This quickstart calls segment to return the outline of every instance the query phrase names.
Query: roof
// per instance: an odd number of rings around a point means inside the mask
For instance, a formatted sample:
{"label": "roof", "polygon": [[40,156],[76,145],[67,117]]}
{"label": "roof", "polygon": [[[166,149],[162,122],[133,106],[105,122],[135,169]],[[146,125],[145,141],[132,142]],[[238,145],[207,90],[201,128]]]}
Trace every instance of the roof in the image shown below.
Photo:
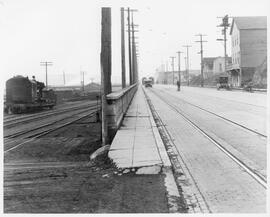
{"label": "roof", "polygon": [[212,68],[213,67],[213,63],[216,58],[217,57],[207,57],[203,58],[203,61],[204,65],[208,65]]}
{"label": "roof", "polygon": [[217,57],[205,57],[204,59],[203,57],[203,61],[209,63],[213,62],[216,58]]}
{"label": "roof", "polygon": [[239,30],[248,29],[267,29],[267,17],[265,16],[255,16],[251,17],[252,16],[248,17],[233,17],[232,26],[231,24],[230,34],[232,34],[232,31],[235,24]]}

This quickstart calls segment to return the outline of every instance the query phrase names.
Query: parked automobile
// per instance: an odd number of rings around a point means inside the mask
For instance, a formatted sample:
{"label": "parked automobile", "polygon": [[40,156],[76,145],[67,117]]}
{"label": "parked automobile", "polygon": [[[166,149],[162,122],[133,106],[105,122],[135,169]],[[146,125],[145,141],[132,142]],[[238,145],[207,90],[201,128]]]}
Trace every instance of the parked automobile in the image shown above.
{"label": "parked automobile", "polygon": [[221,76],[218,78],[217,85],[217,90],[220,90],[221,88],[229,90],[231,89],[229,82],[228,76]]}

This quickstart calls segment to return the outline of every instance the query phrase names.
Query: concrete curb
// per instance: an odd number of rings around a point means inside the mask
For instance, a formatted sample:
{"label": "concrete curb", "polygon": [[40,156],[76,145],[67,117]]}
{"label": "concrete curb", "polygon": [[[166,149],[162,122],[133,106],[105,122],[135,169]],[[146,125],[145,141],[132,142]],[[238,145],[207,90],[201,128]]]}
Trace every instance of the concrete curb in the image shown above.
{"label": "concrete curb", "polygon": [[177,213],[179,209],[178,205],[180,200],[180,195],[172,169],[172,165],[163,142],[160,135],[153,117],[153,115],[149,105],[146,97],[147,95],[143,87],[141,87],[145,96],[145,99],[147,103],[147,109],[149,114],[153,132],[156,142],[157,146],[161,159],[163,163],[163,167],[162,172],[165,176],[165,185],[167,193],[168,202],[169,210],[172,213]]}

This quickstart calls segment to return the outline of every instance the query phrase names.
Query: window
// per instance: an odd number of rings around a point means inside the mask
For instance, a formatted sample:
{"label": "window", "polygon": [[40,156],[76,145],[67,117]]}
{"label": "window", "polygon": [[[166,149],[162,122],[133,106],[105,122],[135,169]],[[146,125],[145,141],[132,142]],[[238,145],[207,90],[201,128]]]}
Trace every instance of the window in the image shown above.
{"label": "window", "polygon": [[219,63],[219,72],[222,72],[222,65],[223,64]]}

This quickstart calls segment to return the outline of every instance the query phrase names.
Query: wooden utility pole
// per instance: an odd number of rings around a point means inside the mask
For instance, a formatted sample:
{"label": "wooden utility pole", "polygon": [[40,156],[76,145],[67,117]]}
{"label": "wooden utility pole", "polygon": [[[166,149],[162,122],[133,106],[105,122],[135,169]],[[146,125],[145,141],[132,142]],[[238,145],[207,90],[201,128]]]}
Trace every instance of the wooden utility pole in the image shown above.
{"label": "wooden utility pole", "polygon": [[122,68],[122,88],[125,88],[126,86],[126,77],[125,72],[126,74],[125,59],[125,32],[124,15],[124,9],[125,8],[121,7],[121,60],[122,66],[121,64]]}
{"label": "wooden utility pole", "polygon": [[180,86],[179,87],[179,92],[181,89],[181,53],[184,53],[180,51],[177,52],[178,56],[178,74]]}
{"label": "wooden utility pole", "polygon": [[65,71],[63,69],[63,79],[64,87],[66,82],[65,79]]}
{"label": "wooden utility pole", "polygon": [[136,58],[136,52],[135,37],[135,30],[136,32],[138,31],[134,29],[134,26],[138,26],[139,25],[135,25],[133,21],[133,12],[136,10],[132,10],[132,22],[131,24],[132,28],[131,32],[132,30],[132,63],[133,79],[133,83],[136,83],[137,81],[137,67],[136,63],[137,65]]}
{"label": "wooden utility pole", "polygon": [[187,84],[189,87],[189,47],[192,47],[189,45],[185,45],[182,47],[186,47],[187,51],[186,56],[187,54],[186,59],[187,57],[186,64],[187,78]]}
{"label": "wooden utility pole", "polygon": [[[133,12],[137,12],[139,10],[133,9],[128,8],[127,10],[128,14],[128,36],[129,54],[129,65],[130,85],[134,84],[136,81],[136,77],[135,79],[136,74],[135,73],[135,69],[136,65],[135,64],[135,60],[136,50],[134,45],[135,43],[135,41],[134,41],[136,37],[134,36],[134,32],[137,32],[137,30],[134,30],[134,26],[139,26],[133,24]],[[130,21],[131,17],[130,18],[130,13],[132,13],[132,22]],[[131,30],[132,32],[132,37],[131,34]],[[131,29],[132,27],[132,31]]]}
{"label": "wooden utility pole", "polygon": [[102,7],[102,19],[101,40],[101,58],[100,56],[101,64],[101,92],[102,114],[102,144],[103,146],[107,144],[108,142],[108,138],[107,117],[106,118],[107,111],[107,106],[106,95],[110,93],[111,93],[111,8],[106,7]]}
{"label": "wooden utility pole", "polygon": [[202,34],[198,34],[195,36],[200,36],[200,40],[195,42],[200,42],[201,48],[200,52],[201,56],[201,87],[205,86],[204,85],[204,81],[203,68],[203,42],[207,42],[208,41],[204,41],[202,40],[203,36],[207,36]]}
{"label": "wooden utility pole", "polygon": [[82,88],[83,94],[84,92],[84,73],[86,72],[82,71],[81,70],[82,82],[81,80]]}
{"label": "wooden utility pole", "polygon": [[135,72],[136,68],[135,70],[136,65],[135,60],[135,54],[136,52],[135,45],[134,30],[135,32],[134,28],[133,17],[133,12],[132,14],[132,24],[131,22],[132,30],[132,64],[133,80],[133,84],[136,83],[136,70]]}
{"label": "wooden utility pole", "polygon": [[47,68],[48,66],[52,66],[54,64],[51,62],[44,61],[46,62],[40,62],[41,67],[42,66],[45,66],[46,76],[46,88],[48,88],[48,77]]}
{"label": "wooden utility pole", "polygon": [[[224,41],[224,64],[225,74],[227,71],[227,35],[226,37],[227,33],[227,29],[230,25],[229,23],[229,19],[228,15],[223,16],[225,17],[219,17],[217,18],[222,18],[222,23],[217,27],[222,27],[223,29],[222,28],[222,33],[224,36],[224,38],[222,39],[216,39],[219,41]],[[240,72],[241,74],[241,69]],[[241,80],[241,75],[240,78]]]}
{"label": "wooden utility pole", "polygon": [[127,19],[128,21],[128,39],[129,55],[129,84],[132,85],[133,83],[133,78],[132,65],[132,61],[131,46],[131,38],[130,31],[131,33],[130,26],[130,8],[127,9],[128,15]]}
{"label": "wooden utility pole", "polygon": [[173,86],[174,84],[174,59],[177,57],[170,57],[172,61],[172,72],[173,82]]}

